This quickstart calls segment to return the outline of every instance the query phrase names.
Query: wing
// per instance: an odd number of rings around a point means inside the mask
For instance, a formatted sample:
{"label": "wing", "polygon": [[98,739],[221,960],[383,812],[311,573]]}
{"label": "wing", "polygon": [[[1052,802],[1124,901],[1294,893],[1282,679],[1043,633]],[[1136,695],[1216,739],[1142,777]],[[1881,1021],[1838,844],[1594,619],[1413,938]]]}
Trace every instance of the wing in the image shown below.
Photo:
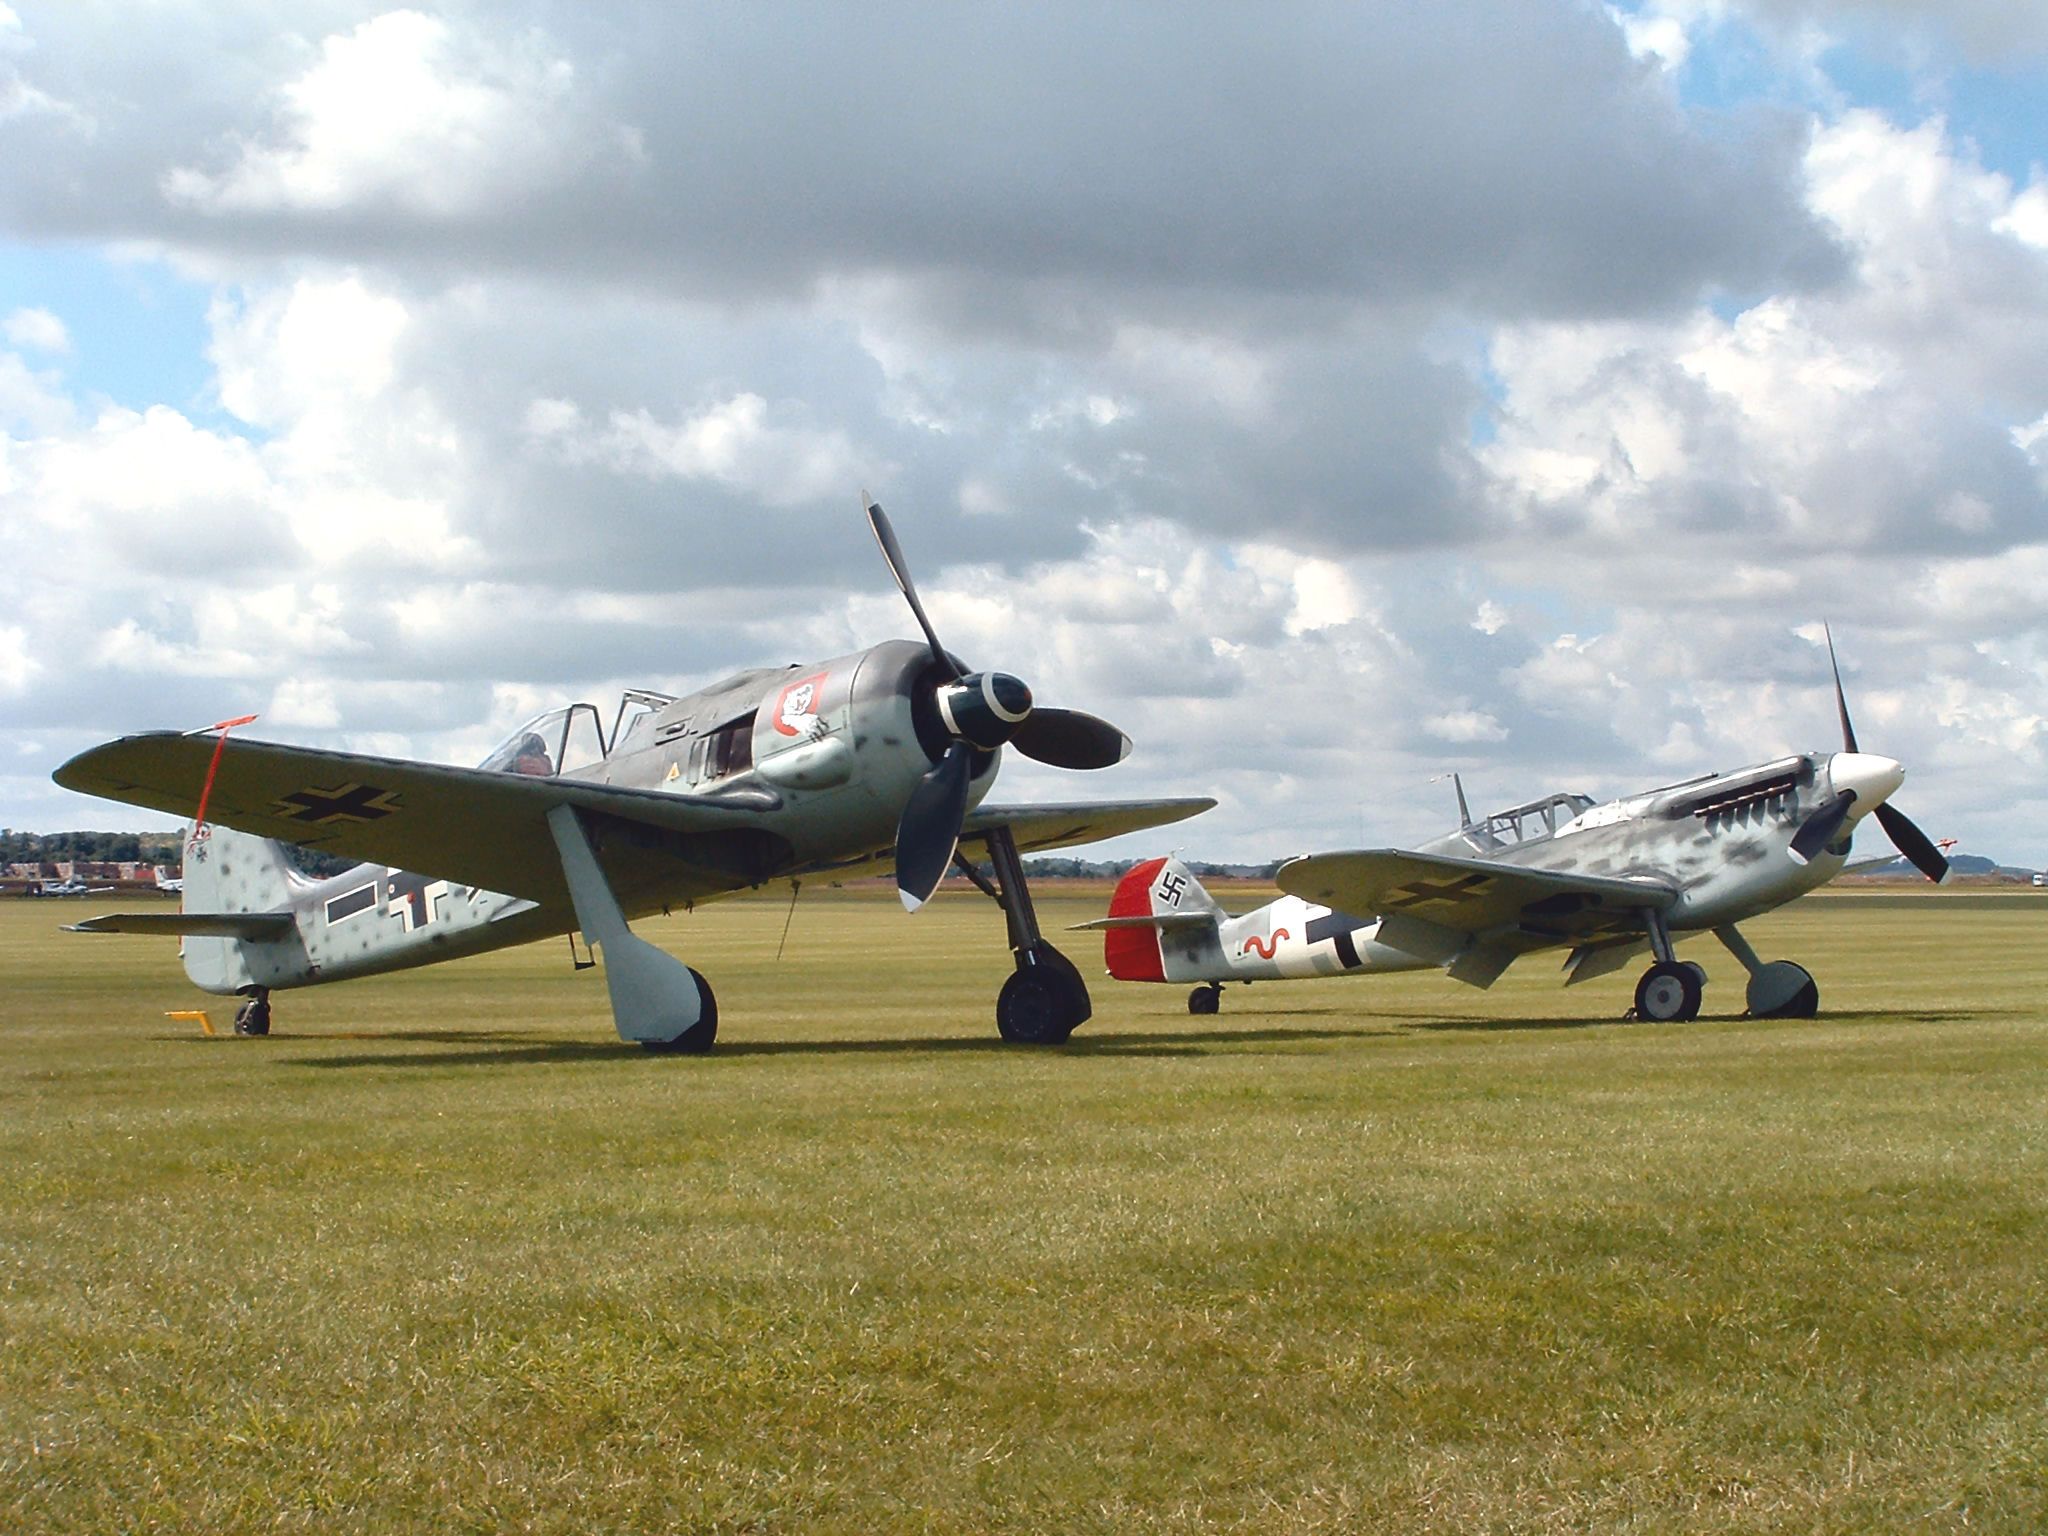
{"label": "wing", "polygon": [[1135,801],[1013,807],[981,806],[966,816],[961,835],[964,842],[1002,827],[1009,828],[1020,852],[1029,853],[1087,843],[1184,820],[1213,807],[1217,801],[1206,796]]}
{"label": "wing", "polygon": [[1617,914],[1669,906],[1677,893],[1661,883],[1557,872],[1492,861],[1384,849],[1321,854],[1288,861],[1276,871],[1275,882],[1283,892],[1359,916],[1408,916],[1458,932],[1473,933],[1514,924],[1533,935],[1561,939],[1615,928]]}
{"label": "wing", "polygon": [[[544,817],[560,803],[621,818],[672,836],[667,853],[684,864],[716,869],[727,852],[738,862],[746,839],[763,836],[745,813],[773,809],[778,797],[761,790],[725,799],[621,788],[566,778],[534,777],[230,738],[223,748],[208,807],[209,819],[239,830],[547,903],[567,900],[559,858]],[[79,754],[53,776],[64,787],[187,817],[194,815],[216,742],[211,736],[153,733],[122,738]],[[625,873],[608,857],[608,872]]]}

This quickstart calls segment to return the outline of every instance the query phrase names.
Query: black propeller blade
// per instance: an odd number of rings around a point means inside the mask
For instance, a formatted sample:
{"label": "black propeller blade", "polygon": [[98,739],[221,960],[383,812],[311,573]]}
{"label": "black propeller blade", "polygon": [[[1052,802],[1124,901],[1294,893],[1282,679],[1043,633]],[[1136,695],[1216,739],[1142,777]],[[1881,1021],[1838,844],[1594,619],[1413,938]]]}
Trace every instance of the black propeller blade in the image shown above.
{"label": "black propeller blade", "polygon": [[[1949,873],[1949,861],[1907,816],[1885,801],[1876,805],[1874,815],[1896,849],[1932,882],[1940,883]],[[1848,808],[1839,801],[1816,811],[1794,837],[1792,845],[1793,854],[1805,861],[1827,844]],[[1833,678],[1838,715],[1846,753],[1859,752],[1829,627],[1823,624]],[[1810,841],[1807,834],[1822,818],[1833,814],[1836,820],[1826,828],[1827,836]]]}
{"label": "black propeller blade", "polygon": [[970,776],[972,747],[955,741],[940,760],[919,780],[900,815],[896,849],[896,877],[905,910],[914,912],[933,896],[951,863],[965,815]]}
{"label": "black propeller blade", "polygon": [[1052,766],[1073,769],[1096,769],[1114,766],[1130,752],[1131,740],[1110,723],[1080,711],[1048,707],[1035,708],[1012,737],[1011,743],[1029,757]]}
{"label": "black propeller blade", "polygon": [[1824,637],[1826,641],[1834,684],[1838,715],[1844,742],[1844,750],[1853,753],[1859,751],[1852,726],[1829,627],[1824,623]]}
{"label": "black propeller blade", "polygon": [[915,911],[934,894],[953,858],[963,824],[976,750],[989,753],[1008,742],[1032,758],[1060,768],[1089,769],[1112,766],[1130,752],[1129,738],[1107,722],[1079,711],[1035,707],[1028,687],[1021,680],[999,671],[963,673],[944,649],[922,605],[894,530],[882,508],[862,491],[863,510],[890,572],[924,634],[940,673],[932,699],[951,741],[940,760],[919,780],[900,813],[896,852],[898,890],[907,909]]}
{"label": "black propeller blade", "polygon": [[1930,880],[1939,884],[1949,872],[1949,862],[1934,844],[1905,814],[1885,802],[1876,807],[1875,815],[1895,847]]}
{"label": "black propeller blade", "polygon": [[945,671],[949,682],[961,676],[941,644],[922,606],[894,531],[883,509],[862,491],[861,498],[865,513],[892,576],[909,605],[927,639],[936,661]]}

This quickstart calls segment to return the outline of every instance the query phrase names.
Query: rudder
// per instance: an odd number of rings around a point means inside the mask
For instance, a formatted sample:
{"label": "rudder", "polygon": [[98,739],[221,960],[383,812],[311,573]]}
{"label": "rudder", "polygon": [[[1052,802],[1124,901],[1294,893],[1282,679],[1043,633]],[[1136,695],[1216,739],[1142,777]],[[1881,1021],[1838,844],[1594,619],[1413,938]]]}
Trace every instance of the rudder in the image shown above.
{"label": "rudder", "polygon": [[1166,981],[1161,926],[1146,921],[1116,927],[1115,919],[1139,919],[1223,917],[1222,910],[1185,865],[1171,856],[1140,862],[1122,877],[1113,895],[1108,915],[1113,924],[1104,928],[1105,965],[1112,979],[1138,981]]}
{"label": "rudder", "polygon": [[[213,824],[186,828],[182,909],[185,913],[228,914],[272,912],[287,908],[298,880],[280,843]],[[256,983],[243,954],[243,939],[189,935],[181,939],[181,957],[189,979],[204,991],[230,995]]]}

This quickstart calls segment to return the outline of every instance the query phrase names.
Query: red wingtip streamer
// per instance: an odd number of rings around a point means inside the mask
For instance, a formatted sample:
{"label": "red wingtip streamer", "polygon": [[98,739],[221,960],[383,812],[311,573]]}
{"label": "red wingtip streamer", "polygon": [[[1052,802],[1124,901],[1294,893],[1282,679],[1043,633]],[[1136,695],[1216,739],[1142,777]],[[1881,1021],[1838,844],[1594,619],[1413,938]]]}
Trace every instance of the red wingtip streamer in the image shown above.
{"label": "red wingtip streamer", "polygon": [[195,831],[204,826],[207,808],[228,734],[232,729],[252,722],[259,717],[255,713],[216,723],[211,729],[218,733],[216,745],[212,754],[194,820]]}

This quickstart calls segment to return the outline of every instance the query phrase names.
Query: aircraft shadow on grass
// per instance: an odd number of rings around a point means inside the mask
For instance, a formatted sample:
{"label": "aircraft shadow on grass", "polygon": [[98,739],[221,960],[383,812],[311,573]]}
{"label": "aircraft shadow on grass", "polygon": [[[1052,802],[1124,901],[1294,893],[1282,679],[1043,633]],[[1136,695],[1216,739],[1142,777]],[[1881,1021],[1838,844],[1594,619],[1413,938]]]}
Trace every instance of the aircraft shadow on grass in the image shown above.
{"label": "aircraft shadow on grass", "polygon": [[[1501,1032],[1632,1027],[1653,1022],[1613,1018],[1564,1017],[1512,1018],[1451,1017],[1415,1015],[1401,1019],[1400,1028],[1436,1032]],[[1833,1013],[1826,1019],[1829,1027],[1902,1023],[1955,1024],[2003,1010],[1940,1011],[1925,1009],[1891,1009]],[[1751,1022],[1781,1024],[1783,1020],[1755,1020],[1744,1014],[1700,1015],[1701,1024]]]}
{"label": "aircraft shadow on grass", "polygon": [[[579,1040],[539,1040],[509,1031],[398,1031],[359,1038],[378,1042],[450,1045],[459,1049],[414,1052],[372,1050],[304,1059],[294,1064],[321,1069],[519,1065],[615,1059],[622,1053],[618,1042]],[[1277,1046],[1395,1034],[1393,1029],[1355,1026],[1342,1028],[1270,1027],[1192,1036],[1184,1032],[1124,1032],[1072,1038],[1058,1050],[1070,1056],[1204,1057],[1247,1046]],[[906,1056],[1003,1052],[1003,1041],[979,1036],[845,1040],[728,1041],[720,1046],[719,1059],[753,1056]],[[292,1036],[294,1042],[323,1043],[351,1036]]]}
{"label": "aircraft shadow on grass", "polygon": [[[1395,1037],[1409,1031],[1485,1033],[1606,1029],[1633,1021],[1583,1016],[1492,1018],[1417,1013],[1390,1015],[1339,1025],[1290,1024],[1203,1034],[1128,1031],[1070,1038],[1059,1050],[1067,1056],[1201,1058],[1249,1047],[1270,1047]],[[445,1045],[455,1049],[425,1052],[375,1050],[315,1057],[296,1064],[327,1070],[395,1067],[506,1066],[614,1059],[622,1053],[618,1042],[571,1039],[537,1041],[530,1035],[511,1030],[443,1030],[295,1035],[293,1043],[324,1044],[339,1040],[360,1040],[366,1043]],[[774,1056],[907,1056],[1002,1052],[1003,1041],[980,1036],[840,1040],[773,1040],[726,1042],[719,1057]],[[2015,1010],[1940,1011],[1921,1009],[1878,1009],[1832,1015],[1830,1025],[1917,1023],[1942,1026]],[[1289,1009],[1289,1018],[1358,1018],[1349,1009],[1334,1007]],[[158,1040],[210,1044],[204,1036],[160,1034]],[[1742,1022],[1741,1015],[1730,1015],[1710,1022]],[[273,1051],[286,1042],[274,1039]]]}

